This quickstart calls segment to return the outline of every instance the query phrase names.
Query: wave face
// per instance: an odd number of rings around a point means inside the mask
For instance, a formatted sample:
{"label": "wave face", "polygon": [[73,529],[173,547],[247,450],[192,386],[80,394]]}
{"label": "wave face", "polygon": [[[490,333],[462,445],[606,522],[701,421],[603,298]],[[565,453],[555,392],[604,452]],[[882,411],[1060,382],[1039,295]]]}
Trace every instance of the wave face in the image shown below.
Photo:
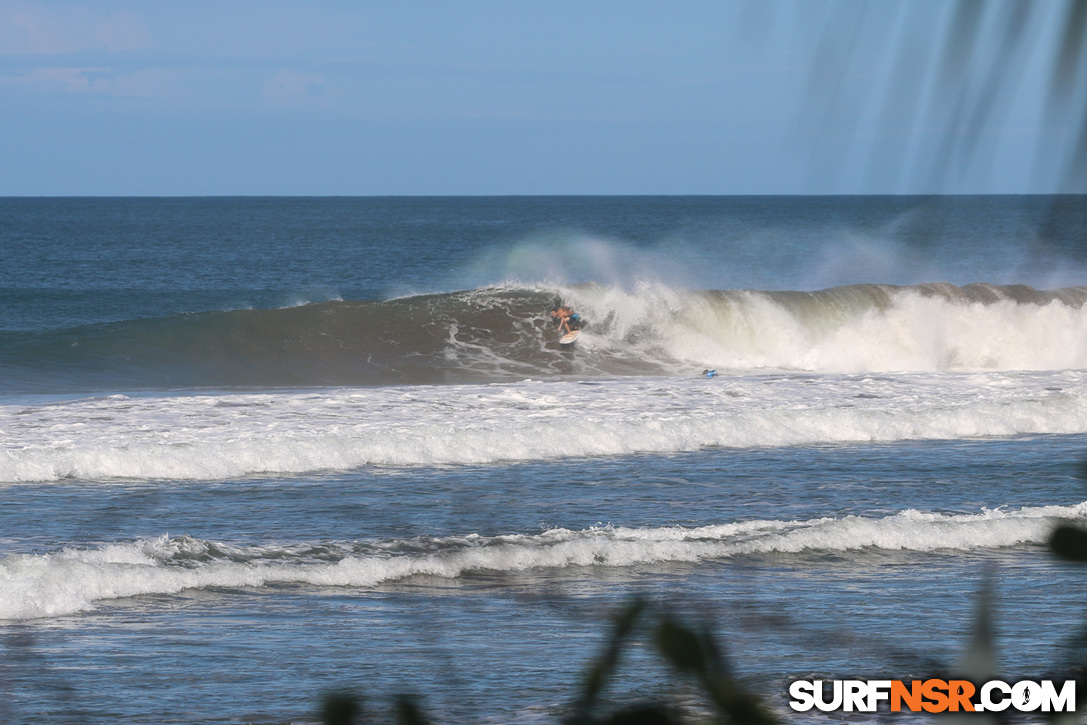
{"label": "wave face", "polygon": [[1072,506],[1051,506],[951,515],[908,510],[882,518],[831,517],[800,521],[758,520],[689,528],[678,527],[652,528],[599,527],[583,530],[553,529],[534,535],[426,537],[372,542],[314,542],[283,546],[236,546],[182,536],[113,544],[94,549],[68,548],[50,555],[14,554],[0,559],[0,619],[25,619],[69,614],[91,608],[96,601],[152,594],[175,594],[187,589],[261,587],[280,583],[338,587],[370,587],[419,575],[454,579],[473,572],[511,573],[543,568],[620,567],[667,562],[691,562],[751,555],[815,555],[838,552],[964,552],[1044,543],[1056,521],[1087,519],[1087,502]]}
{"label": "wave face", "polygon": [[[490,288],[373,302],[331,301],[279,309],[247,309],[94,325],[58,331],[0,333],[0,372],[7,390],[107,389],[119,390],[197,387],[354,385],[500,381],[561,374],[603,376],[687,374],[700,367],[739,371],[766,369],[832,372],[897,371],[1047,370],[1087,367],[1087,286],[1043,291],[1024,286],[927,284],[911,286],[853,285],[812,292],[737,290],[689,292],[648,284],[633,290],[593,285],[565,288]],[[575,307],[591,323],[574,351],[561,349],[546,311],[560,301]]]}

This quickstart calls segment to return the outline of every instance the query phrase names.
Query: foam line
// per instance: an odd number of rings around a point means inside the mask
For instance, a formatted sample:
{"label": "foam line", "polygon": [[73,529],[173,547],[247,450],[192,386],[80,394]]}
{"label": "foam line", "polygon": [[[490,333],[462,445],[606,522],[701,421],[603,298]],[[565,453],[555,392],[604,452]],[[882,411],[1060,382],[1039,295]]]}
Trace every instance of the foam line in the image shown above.
{"label": "foam line", "polygon": [[323,470],[347,470],[369,465],[449,465],[549,459],[559,457],[683,452],[714,446],[745,447],[1087,433],[1087,373],[1073,370],[1050,373],[926,373],[883,375],[722,375],[715,378],[632,378],[556,383],[529,380],[511,384],[385,387],[236,394],[113,396],[27,405],[0,405],[0,482],[45,481],[64,479],[222,480],[256,473],[294,475]]}
{"label": "foam line", "polygon": [[800,521],[746,521],[692,528],[672,527],[652,528],[598,527],[582,530],[553,529],[535,535],[463,536],[400,541],[303,543],[288,547],[238,547],[181,536],[113,544],[91,549],[68,549],[45,555],[17,554],[0,558],[0,619],[26,619],[64,615],[92,608],[97,601],[152,594],[171,594],[208,587],[258,588],[273,584],[303,584],[334,587],[365,588],[418,575],[455,579],[469,572],[488,571],[511,573],[543,568],[628,567],[644,563],[695,562],[749,555],[882,551],[959,552],[1042,544],[1057,519],[1087,520],[1086,502],[1071,506],[1032,507],[1015,510],[985,509],[975,514],[945,514],[908,510],[879,519],[851,516]]}

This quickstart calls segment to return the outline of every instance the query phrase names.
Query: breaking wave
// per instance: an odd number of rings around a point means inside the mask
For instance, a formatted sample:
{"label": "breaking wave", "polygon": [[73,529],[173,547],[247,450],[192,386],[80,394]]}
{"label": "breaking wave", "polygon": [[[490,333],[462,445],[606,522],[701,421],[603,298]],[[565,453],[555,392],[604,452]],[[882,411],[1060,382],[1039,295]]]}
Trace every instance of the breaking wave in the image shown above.
{"label": "breaking wave", "polygon": [[0,482],[78,480],[220,480],[255,474],[295,476],[322,470],[349,470],[369,466],[440,466],[579,457],[694,451],[709,447],[771,447],[865,442],[1087,433],[1087,372],[1054,372],[914,373],[843,375],[796,374],[626,378],[556,382],[536,380],[482,385],[394,386],[217,394],[120,395],[0,405]]}
{"label": "breaking wave", "polygon": [[[630,290],[593,284],[566,288],[497,287],[379,301],[330,301],[279,309],[247,309],[112,323],[35,333],[0,333],[0,386],[9,391],[56,390],[59,379],[72,389],[152,389],[198,387],[348,385],[491,382],[564,374],[585,376],[678,375],[705,367],[738,371],[767,369],[831,372],[900,371],[1048,370],[1087,367],[1087,286],[1044,291],[1022,286],[928,284],[911,286],[855,285],[810,292],[738,290],[690,292],[653,284]],[[559,302],[572,305],[591,323],[574,350],[561,349],[546,311]]]}
{"label": "breaking wave", "polygon": [[513,573],[546,568],[621,567],[672,562],[696,562],[742,556],[822,554],[840,552],[961,552],[1042,544],[1056,521],[1087,519],[1087,502],[1075,505],[989,510],[974,514],[940,514],[909,510],[881,518],[846,516],[797,521],[757,520],[690,528],[678,527],[652,528],[599,527],[583,530],[553,529],[534,535],[423,537],[405,540],[301,543],[287,546],[237,546],[187,537],[162,537],[89,549],[67,548],[52,554],[15,554],[0,558],[0,619],[23,619],[58,616],[89,609],[98,601],[153,594],[175,594],[188,589],[263,587],[278,584],[366,588],[419,575],[454,579],[476,572]]}

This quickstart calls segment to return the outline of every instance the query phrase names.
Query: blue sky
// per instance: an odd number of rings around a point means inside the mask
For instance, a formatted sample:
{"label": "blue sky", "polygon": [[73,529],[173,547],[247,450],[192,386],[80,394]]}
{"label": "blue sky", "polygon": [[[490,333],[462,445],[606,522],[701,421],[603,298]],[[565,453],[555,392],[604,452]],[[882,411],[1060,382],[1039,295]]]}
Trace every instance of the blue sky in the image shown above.
{"label": "blue sky", "polygon": [[950,122],[933,68],[949,24],[948,3],[934,0],[843,0],[671,2],[275,2],[44,2],[0,0],[0,195],[235,195],[982,193],[1054,192],[1059,171],[1039,150],[1039,140],[1069,137],[1076,115],[1044,117],[1058,13],[1035,12],[1017,52],[999,51],[990,31],[969,58],[965,95],[1003,53],[1013,60],[1001,73],[989,124],[970,133],[982,141],[971,158],[941,167]]}

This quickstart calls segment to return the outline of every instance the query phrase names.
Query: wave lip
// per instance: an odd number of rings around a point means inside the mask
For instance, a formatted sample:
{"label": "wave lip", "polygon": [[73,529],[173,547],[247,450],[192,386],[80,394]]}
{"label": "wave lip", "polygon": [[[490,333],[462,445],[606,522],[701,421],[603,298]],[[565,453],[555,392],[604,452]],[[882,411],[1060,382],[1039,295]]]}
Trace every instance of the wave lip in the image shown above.
{"label": "wave lip", "polygon": [[[1087,369],[1087,286],[1045,291],[1021,285],[853,285],[812,292],[740,290],[688,291],[643,283],[632,290],[591,284],[574,287],[497,287],[372,302],[334,300],[279,309],[249,309],[102,324],[66,330],[0,333],[0,385],[12,392],[163,389],[203,387],[260,387],[491,382],[546,376],[678,375],[707,367],[731,370],[783,369],[828,372],[1020,370]],[[546,310],[560,301],[575,306],[591,324],[575,350],[561,349]]]}
{"label": "wave lip", "polygon": [[269,547],[239,547],[182,536],[114,544],[92,549],[67,548],[51,555],[18,554],[0,558],[0,619],[13,620],[60,616],[90,609],[99,601],[153,594],[172,594],[209,587],[259,588],[274,584],[366,588],[419,575],[454,579],[472,572],[518,572],[543,568],[612,567],[725,559],[745,555],[803,555],[807,553],[885,551],[926,552],[961,552],[1042,544],[1057,520],[1087,521],[1086,501],[1077,505],[988,510],[973,514],[942,514],[907,510],[880,519],[851,516],[795,521],[750,521],[697,527],[553,529],[535,535],[465,536],[377,542],[328,542]]}

